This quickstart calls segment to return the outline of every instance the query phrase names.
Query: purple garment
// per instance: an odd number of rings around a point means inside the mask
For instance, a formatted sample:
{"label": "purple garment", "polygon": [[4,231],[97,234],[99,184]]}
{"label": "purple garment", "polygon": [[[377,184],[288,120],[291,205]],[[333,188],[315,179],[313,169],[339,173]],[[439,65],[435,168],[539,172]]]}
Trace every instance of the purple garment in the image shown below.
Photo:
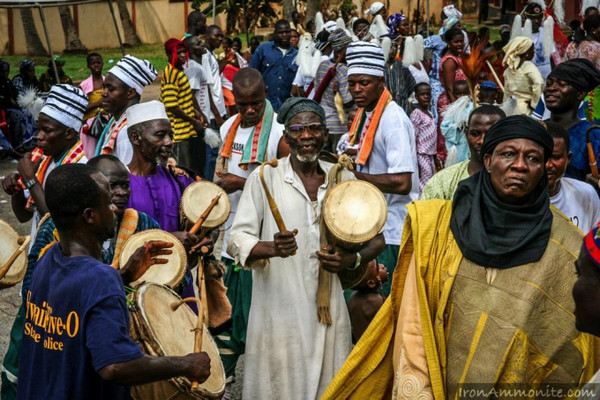
{"label": "purple garment", "polygon": [[179,209],[182,193],[182,189],[195,181],[185,176],[180,175],[176,177],[169,172],[164,166],[157,165],[155,174],[144,177],[136,176],[129,174],[130,180],[131,193],[127,207],[146,213],[157,221],[162,229],[169,232],[177,231],[181,230],[179,222]]}

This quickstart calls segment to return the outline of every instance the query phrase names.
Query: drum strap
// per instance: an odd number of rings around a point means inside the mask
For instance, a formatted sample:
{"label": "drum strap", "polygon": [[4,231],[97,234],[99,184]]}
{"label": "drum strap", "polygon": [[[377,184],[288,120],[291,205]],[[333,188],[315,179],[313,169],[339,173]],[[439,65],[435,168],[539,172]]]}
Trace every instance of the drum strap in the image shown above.
{"label": "drum strap", "polygon": [[120,255],[123,249],[125,243],[135,232],[137,228],[139,217],[137,210],[131,208],[127,208],[124,213],[119,230],[116,241],[115,246],[115,250],[111,266],[117,269],[121,268],[120,267],[119,262]]}

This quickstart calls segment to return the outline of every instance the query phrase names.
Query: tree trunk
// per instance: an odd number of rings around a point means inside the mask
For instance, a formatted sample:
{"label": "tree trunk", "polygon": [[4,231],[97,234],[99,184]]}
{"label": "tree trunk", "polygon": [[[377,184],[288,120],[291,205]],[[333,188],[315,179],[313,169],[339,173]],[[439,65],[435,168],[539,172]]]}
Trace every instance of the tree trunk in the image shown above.
{"label": "tree trunk", "polygon": [[126,0],[116,0],[119,12],[124,34],[124,43],[128,45],[133,46],[141,45],[142,43],[134,30],[130,15],[126,4]]}
{"label": "tree trunk", "polygon": [[306,16],[305,20],[308,21],[314,20],[316,14],[319,9],[319,0],[307,0],[306,11]]}
{"label": "tree trunk", "polygon": [[32,8],[23,8],[19,10],[24,30],[25,37],[26,41],[27,52],[28,56],[48,56],[48,53],[45,48],[40,38],[35,26],[32,10]]}
{"label": "tree trunk", "polygon": [[293,2],[293,0],[283,0],[283,18],[289,21],[292,21],[292,13],[295,9]]}
{"label": "tree trunk", "polygon": [[80,39],[77,33],[71,11],[69,6],[59,6],[58,10],[60,15],[61,23],[63,30],[65,38],[65,52],[76,53],[87,53],[87,48],[83,44]]}

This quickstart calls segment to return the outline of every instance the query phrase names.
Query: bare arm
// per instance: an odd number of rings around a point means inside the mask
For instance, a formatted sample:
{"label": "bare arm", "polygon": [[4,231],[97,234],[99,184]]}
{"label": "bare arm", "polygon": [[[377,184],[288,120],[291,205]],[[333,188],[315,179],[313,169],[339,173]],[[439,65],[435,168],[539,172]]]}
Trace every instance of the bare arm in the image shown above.
{"label": "bare arm", "polygon": [[409,194],[412,188],[412,173],[382,174],[373,175],[355,171],[353,172],[357,179],[366,181],[374,185],[383,192],[387,193],[405,195]]}
{"label": "bare arm", "polygon": [[147,383],[159,380],[163,380],[179,376],[184,376],[191,380],[195,380],[201,383],[205,381],[210,375],[210,357],[204,352],[191,354],[181,357],[154,357],[147,355],[141,357],[130,361],[108,365],[98,371],[102,379],[119,384],[131,386]]}
{"label": "bare arm", "polygon": [[442,66],[442,75],[444,88],[446,92],[448,99],[450,103],[454,102],[456,99],[453,92],[454,88],[455,78],[455,72],[458,66],[455,61],[451,59],[447,59]]}

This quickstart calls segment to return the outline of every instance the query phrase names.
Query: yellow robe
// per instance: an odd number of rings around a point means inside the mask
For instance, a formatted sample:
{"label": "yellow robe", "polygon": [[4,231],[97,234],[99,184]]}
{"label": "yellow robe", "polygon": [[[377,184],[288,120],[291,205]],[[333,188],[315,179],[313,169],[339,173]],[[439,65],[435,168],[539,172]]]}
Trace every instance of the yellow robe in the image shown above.
{"label": "yellow robe", "polygon": [[400,254],[393,282],[392,293],[325,392],[323,399],[422,399],[433,398],[440,400],[455,397],[459,389],[473,383],[487,383],[477,389],[498,389],[512,383],[542,384],[547,382],[577,386],[588,381],[600,365],[598,339],[576,331],[571,289],[576,278],[574,264],[581,245],[581,235],[565,217],[552,207],[553,221],[551,237],[544,255],[540,261],[504,270],[483,268],[463,258],[449,228],[452,206],[451,201],[431,200],[409,204]]}

